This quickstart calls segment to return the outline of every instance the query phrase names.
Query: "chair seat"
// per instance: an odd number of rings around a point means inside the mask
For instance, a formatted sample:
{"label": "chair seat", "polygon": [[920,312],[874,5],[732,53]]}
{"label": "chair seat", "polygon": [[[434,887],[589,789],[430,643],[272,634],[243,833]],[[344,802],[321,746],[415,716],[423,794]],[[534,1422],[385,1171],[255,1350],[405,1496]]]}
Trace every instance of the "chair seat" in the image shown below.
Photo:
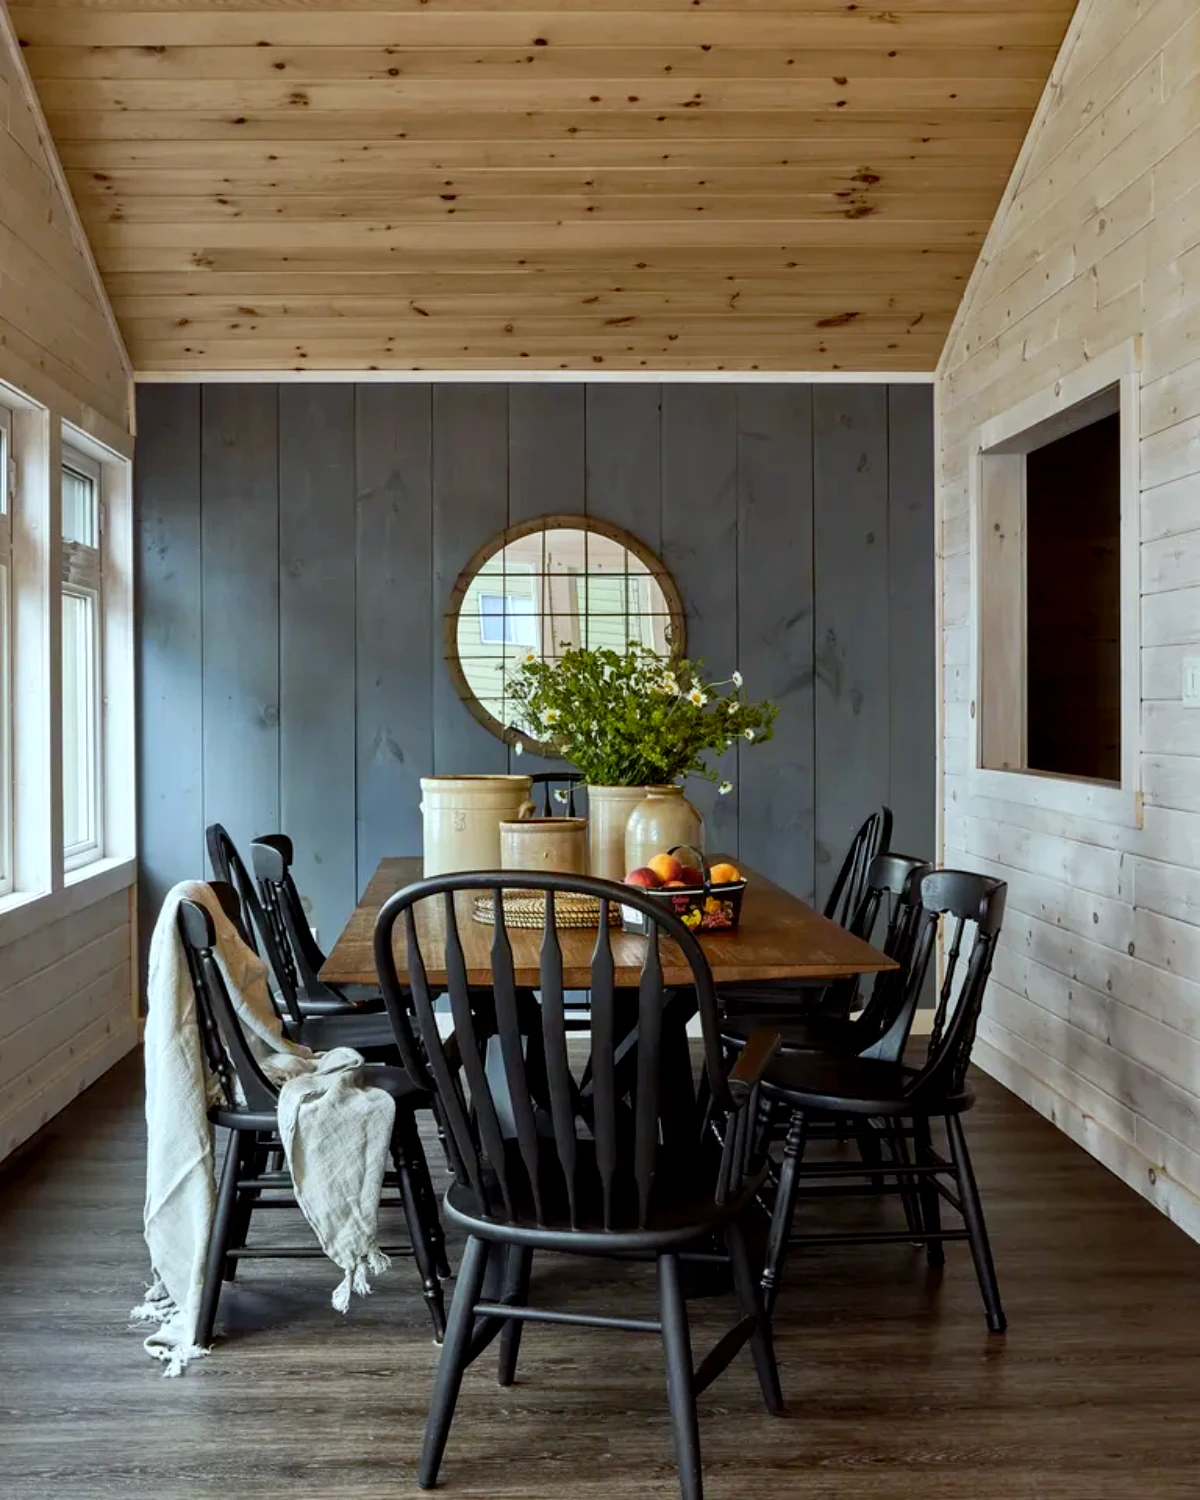
{"label": "chair seat", "polygon": [[302,1041],[316,1051],[327,1051],[339,1046],[347,1046],[357,1050],[396,1049],[395,1037],[390,1020],[386,1014],[344,1012],[331,1015],[305,1018],[302,1030]]}
{"label": "chair seat", "polygon": [[852,1057],[838,1057],[825,1053],[797,1052],[778,1058],[767,1071],[762,1085],[769,1097],[783,1100],[794,1110],[844,1116],[904,1116],[916,1113],[925,1115],[959,1113],[972,1105],[973,1097],[969,1092],[933,1099],[925,1093],[916,1101],[908,1092],[917,1070],[897,1063]]}
{"label": "chair seat", "polygon": [[766,1027],[780,1035],[782,1052],[802,1052],[827,1051],[853,1054],[860,1049],[861,1041],[856,1022],[832,1016],[815,1015],[808,1019],[791,1021],[782,1019],[779,1012],[765,1012],[758,1014],[748,1012],[727,1018],[721,1022],[722,1039],[729,1046],[742,1048],[756,1030]]}
{"label": "chair seat", "polygon": [[559,1169],[552,1140],[543,1141],[539,1176],[543,1210],[540,1223],[516,1142],[506,1143],[506,1155],[512,1163],[505,1171],[514,1197],[512,1222],[507,1214],[498,1178],[488,1169],[484,1204],[471,1187],[453,1182],[445,1199],[446,1214],[472,1235],[550,1249],[607,1253],[623,1250],[653,1250],[698,1241],[739,1213],[759,1185],[751,1182],[737,1199],[721,1206],[714,1201],[718,1156],[717,1148],[659,1148],[647,1225],[639,1228],[636,1184],[619,1176],[613,1191],[612,1229],[605,1229],[594,1143],[581,1139],[577,1145],[577,1229],[572,1231],[565,1181]]}
{"label": "chair seat", "polygon": [[[429,1103],[429,1094],[408,1075],[403,1068],[377,1063],[366,1063],[362,1075],[364,1085],[384,1090],[394,1098],[398,1108],[414,1109],[423,1107]],[[219,1106],[209,1110],[209,1119],[213,1124],[233,1130],[263,1132],[276,1130],[278,1122],[276,1110],[264,1111]]]}

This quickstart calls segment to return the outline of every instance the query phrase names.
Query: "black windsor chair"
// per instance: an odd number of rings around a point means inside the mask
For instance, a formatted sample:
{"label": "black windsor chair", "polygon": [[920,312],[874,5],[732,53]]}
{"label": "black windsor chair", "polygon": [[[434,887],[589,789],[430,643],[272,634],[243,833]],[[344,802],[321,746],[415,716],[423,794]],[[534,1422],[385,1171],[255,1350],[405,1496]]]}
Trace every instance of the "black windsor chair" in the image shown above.
{"label": "black windsor chair", "polygon": [[[778,1044],[773,1032],[756,1036],[727,1073],[710,969],[697,940],[679,920],[642,892],[591,877],[493,871],[435,877],[398,892],[381,908],[375,934],[376,963],[385,999],[401,1023],[409,999],[398,983],[392,942],[399,921],[407,947],[408,984],[430,1073],[441,1102],[453,1179],[445,1212],[467,1235],[417,1473],[422,1488],[435,1485],[465,1369],[499,1336],[499,1380],[505,1386],[514,1380],[523,1322],[563,1322],[662,1335],[682,1500],[700,1500],[703,1491],[695,1399],[749,1341],[767,1410],[783,1407],[770,1332],[741,1225],[761,1178],[753,1126],[758,1080]],[[582,1314],[526,1305],[534,1250],[657,1262],[658,1319]],[[592,1052],[581,1083],[572,1073],[564,1017],[564,960],[555,919],[555,899],[565,893],[598,897],[601,911],[590,967]],[[678,946],[690,970],[704,1035],[704,1068],[723,1139],[708,1131],[695,1095],[685,1047],[681,1088],[666,1087],[680,1051],[663,1045],[666,990],[661,947],[668,940]],[[727,1255],[740,1308],[737,1325],[694,1368],[680,1261],[724,1261]],[[543,891],[547,906],[539,959],[540,1012],[535,1026],[523,1022],[502,890]],[[652,918],[639,990],[617,990],[608,914],[614,901],[634,906]],[[456,895],[473,892],[492,895],[491,990],[470,987]],[[427,952],[437,945],[436,968],[444,969],[461,1075],[452,1069],[437,1025]],[[628,1039],[617,998],[632,1004],[636,1030],[634,1079],[627,1085],[617,1056]],[[482,1295],[487,1263],[505,1254],[504,1286],[498,1300]],[[664,1131],[664,1115],[680,1098],[693,1101],[692,1117]],[[422,935],[418,903],[432,904],[436,938]],[[498,1057],[490,1073],[485,1058],[493,1038]],[[715,1239],[724,1240],[725,1256],[711,1251]]]}
{"label": "black windsor chair", "polygon": [[[204,1283],[197,1323],[196,1342],[203,1347],[211,1343],[222,1282],[233,1281],[239,1259],[320,1257],[320,1247],[247,1246],[252,1217],[257,1210],[297,1207],[287,1171],[271,1169],[282,1158],[277,1119],[278,1090],[266,1077],[248,1045],[215,957],[215,927],[210,913],[200,904],[185,900],[179,906],[178,927],[194,990],[198,1021],[208,1067],[218,1082],[223,1101],[208,1111],[211,1122],[230,1132],[207,1250]],[[437,1205],[415,1119],[416,1110],[431,1108],[430,1093],[403,1068],[367,1063],[364,1081],[389,1093],[397,1104],[391,1149],[395,1172],[385,1175],[385,1187],[397,1188],[407,1223],[412,1246],[388,1247],[391,1255],[412,1255],[416,1261],[435,1334],[440,1341],[445,1329],[444,1299],[437,1271],[437,1244],[442,1243]],[[240,926],[241,914],[235,888],[220,881],[210,884],[228,917]]]}
{"label": "black windsor chair", "polygon": [[[533,773],[530,778],[532,789],[541,789],[541,815],[545,817],[558,816],[573,817],[577,815],[576,797],[579,789],[584,783],[584,778],[580,773],[559,771]],[[550,806],[553,799],[557,807]]]}
{"label": "black windsor chair", "polygon": [[[965,1081],[972,1045],[1003,917],[1006,891],[1005,883],[968,872],[940,871],[924,875],[919,885],[920,909],[908,961],[903,1001],[887,1033],[859,1056],[794,1051],[778,1059],[768,1070],[761,1085],[765,1110],[787,1110],[789,1119],[763,1279],[765,1305],[772,1308],[789,1247],[916,1241],[925,1243],[929,1265],[943,1265],[945,1241],[968,1239],[991,1331],[1002,1332],[1006,1326],[987,1231],[961,1119],[975,1100]],[[800,1183],[817,1183],[804,1196],[846,1190],[827,1179],[870,1178],[866,1192],[894,1191],[906,1198],[908,1230],[791,1234]],[[846,1120],[871,1121],[893,1148],[893,1163],[804,1163],[805,1147],[812,1134]],[[943,917],[953,921],[926,1059],[920,1067],[905,1065],[900,1055]],[[949,1160],[933,1149],[931,1121],[943,1119],[950,1150]],[[963,1216],[963,1229],[941,1229],[940,1201],[945,1200]],[[975,933],[960,976],[967,924]],[[883,1187],[888,1176],[896,1178],[895,1188]]]}

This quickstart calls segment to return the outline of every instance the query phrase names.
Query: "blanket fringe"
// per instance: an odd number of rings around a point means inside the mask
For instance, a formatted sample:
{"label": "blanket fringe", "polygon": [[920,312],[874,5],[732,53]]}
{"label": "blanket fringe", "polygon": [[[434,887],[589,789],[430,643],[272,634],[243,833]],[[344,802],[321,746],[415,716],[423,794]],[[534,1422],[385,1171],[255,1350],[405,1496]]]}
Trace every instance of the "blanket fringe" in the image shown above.
{"label": "blanket fringe", "polygon": [[344,1277],[332,1294],[331,1302],[334,1309],[344,1314],[348,1311],[352,1293],[362,1296],[370,1295],[372,1291],[368,1275],[378,1276],[390,1268],[391,1258],[376,1244],[352,1266],[346,1269]]}

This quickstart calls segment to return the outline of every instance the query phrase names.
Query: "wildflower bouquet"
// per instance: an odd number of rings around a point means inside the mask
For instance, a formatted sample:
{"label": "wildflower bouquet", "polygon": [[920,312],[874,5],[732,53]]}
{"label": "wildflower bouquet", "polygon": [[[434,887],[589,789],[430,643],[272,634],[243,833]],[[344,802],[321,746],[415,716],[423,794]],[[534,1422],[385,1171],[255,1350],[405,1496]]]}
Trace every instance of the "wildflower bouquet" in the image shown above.
{"label": "wildflower bouquet", "polygon": [[[770,702],[750,703],[743,699],[741,673],[719,682],[705,681],[700,663],[677,657],[665,661],[650,648],[631,642],[623,655],[611,649],[567,648],[555,662],[546,662],[530,651],[521,658],[507,691],[517,710],[512,740],[519,753],[522,733],[537,738],[550,752],[573,763],[592,786],[626,786],[670,783],[683,776],[695,774],[716,782],[719,774],[705,760],[705,754],[722,755],[739,739],[753,744],[770,738],[778,707]],[[728,782],[721,783],[722,793],[733,789]]]}

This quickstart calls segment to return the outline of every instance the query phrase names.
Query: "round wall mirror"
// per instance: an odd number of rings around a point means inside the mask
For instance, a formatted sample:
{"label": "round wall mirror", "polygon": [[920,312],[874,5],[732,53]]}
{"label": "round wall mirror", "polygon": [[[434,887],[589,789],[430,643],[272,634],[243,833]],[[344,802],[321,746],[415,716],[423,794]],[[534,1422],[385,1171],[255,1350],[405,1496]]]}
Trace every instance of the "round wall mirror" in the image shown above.
{"label": "round wall mirror", "polygon": [[584,516],[546,516],[508,527],[476,553],[457,580],[446,612],[446,660],[463,702],[479,722],[508,743],[519,737],[533,751],[545,750],[535,733],[518,719],[507,690],[511,674],[529,650],[550,661],[570,647],[607,647],[622,653],[630,641],[645,645],[667,658],[686,649],[683,607],[675,584],[657,557],[638,538],[616,526]]}

